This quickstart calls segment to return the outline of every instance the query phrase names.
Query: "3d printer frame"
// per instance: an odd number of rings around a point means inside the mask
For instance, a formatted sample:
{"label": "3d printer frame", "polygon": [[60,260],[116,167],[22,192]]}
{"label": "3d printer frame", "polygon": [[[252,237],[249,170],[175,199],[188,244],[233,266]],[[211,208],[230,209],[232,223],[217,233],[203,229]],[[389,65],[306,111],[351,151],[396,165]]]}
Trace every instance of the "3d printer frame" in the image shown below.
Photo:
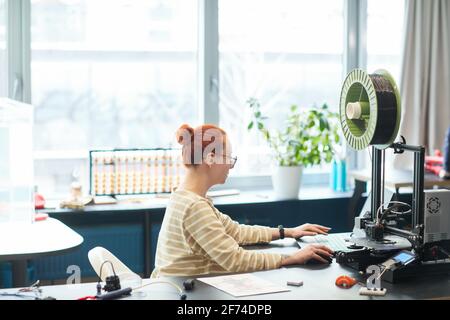
{"label": "3d printer frame", "polygon": [[[425,148],[421,146],[406,145],[404,138],[402,142],[393,143],[389,148],[394,149],[394,154],[404,153],[404,151],[409,151],[414,153],[413,188],[412,202],[411,206],[412,222],[413,227],[411,231],[404,230],[389,226],[376,225],[372,228],[382,228],[380,233],[372,232],[368,233],[374,235],[373,240],[381,233],[381,238],[385,232],[407,238],[411,242],[412,248],[418,251],[423,244],[424,228],[424,178]],[[372,180],[371,217],[373,222],[377,221],[377,214],[378,210],[384,203],[383,194],[384,196],[384,173],[385,169],[384,158],[384,154],[385,150],[381,150],[373,146],[372,167]]]}
{"label": "3d printer frame", "polygon": [[[445,257],[438,252],[434,252],[435,248],[445,249],[450,248],[450,241],[441,241],[438,243],[424,243],[424,219],[425,211],[424,182],[425,148],[422,146],[417,146],[407,145],[403,137],[403,142],[393,143],[389,148],[394,149],[394,153],[398,154],[409,151],[414,153],[413,190],[411,209],[411,217],[412,227],[410,231],[386,225],[381,221],[379,221],[377,216],[379,209],[384,203],[384,154],[385,150],[381,150],[372,145],[372,179],[371,216],[362,221],[366,237],[376,241],[382,239],[386,233],[406,238],[411,244],[411,249],[417,257],[416,261],[404,267],[392,270],[387,270],[383,276],[383,280],[393,283],[405,278],[415,277],[421,275],[443,274],[450,273],[450,263],[422,263],[436,259]],[[338,252],[336,256],[337,262],[351,267],[360,271],[364,270],[370,265],[376,265],[381,263],[399,251],[382,251],[369,248],[350,252]]]}

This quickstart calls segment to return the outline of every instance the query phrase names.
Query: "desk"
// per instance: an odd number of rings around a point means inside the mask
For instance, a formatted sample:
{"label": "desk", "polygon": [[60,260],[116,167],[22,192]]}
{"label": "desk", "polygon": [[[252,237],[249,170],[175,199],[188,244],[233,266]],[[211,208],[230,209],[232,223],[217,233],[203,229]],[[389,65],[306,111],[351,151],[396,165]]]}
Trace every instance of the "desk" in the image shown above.
{"label": "desk", "polygon": [[[398,193],[400,188],[409,187],[413,187],[413,172],[409,170],[396,170],[398,169],[391,170],[387,169],[385,176],[385,187],[393,189]],[[431,173],[425,172],[424,179],[424,188],[431,188],[435,186],[442,187],[450,187],[450,179],[443,179]],[[356,171],[350,171],[349,175],[359,182],[366,182],[371,181],[371,171],[367,170],[360,170]]]}
{"label": "desk", "polygon": [[[353,229],[354,221],[354,217],[359,214],[356,210],[359,200],[364,192],[366,192],[366,183],[372,180],[371,171],[367,169],[363,170],[358,170],[349,172],[350,177],[355,179],[355,186],[354,191],[349,203],[348,220],[348,226]],[[385,180],[385,187],[394,190],[398,194],[400,188],[413,187],[413,172],[409,170],[386,169]],[[450,188],[450,179],[442,179],[435,175],[427,172],[425,172],[424,179],[424,187],[429,189],[435,187]]]}
{"label": "desk", "polygon": [[78,247],[82,244],[83,238],[77,233],[58,220],[50,218],[43,221],[39,221],[29,225],[17,224],[0,224],[0,261],[12,261],[13,285],[17,287],[26,286],[26,274],[27,260],[43,256],[62,254]]}
{"label": "desk", "polygon": [[[79,265],[85,277],[94,277],[95,275],[86,258],[87,253],[92,247],[92,243],[103,246],[128,263],[129,268],[149,278],[153,268],[159,231],[163,220],[166,206],[168,199],[148,197],[146,202],[144,197],[142,203],[123,202],[112,205],[86,206],[84,210],[57,209],[47,209],[42,211],[61,221],[84,237],[85,241],[79,250],[69,255],[61,256],[56,259],[39,259],[35,264],[38,276],[43,280],[59,280],[68,278],[65,272],[55,266],[74,264]],[[254,225],[276,226],[281,224],[287,226],[295,226],[310,222],[329,226],[333,228],[333,232],[343,232],[350,231],[346,224],[348,205],[352,192],[334,192],[327,186],[314,188],[306,187],[300,191],[300,199],[286,200],[278,200],[274,199],[272,190],[264,189],[242,191],[239,195],[214,198],[213,201],[217,209],[230,216],[233,220],[243,224]],[[46,268],[45,275],[40,271]],[[118,237],[123,241],[117,241]]]}
{"label": "desk", "polygon": [[[303,299],[320,300],[374,300],[397,299],[426,299],[450,297],[450,277],[446,276],[418,279],[398,284],[382,283],[383,287],[387,288],[387,294],[383,297],[370,297],[358,295],[359,285],[349,289],[341,289],[335,286],[334,282],[337,277],[344,274],[354,276],[359,280],[363,280],[359,274],[353,270],[339,265],[333,261],[331,265],[315,265],[295,266],[274,270],[255,272],[254,275],[285,287],[287,280],[300,280],[304,282],[303,287],[289,287],[292,291],[286,292],[244,297],[238,299],[261,300],[299,300]],[[42,287],[44,296],[52,296],[58,299],[76,299],[88,295],[95,294],[95,283],[85,283],[85,284],[50,286]],[[154,300],[179,300],[178,292],[171,286],[166,284],[156,284],[140,289],[144,293],[140,295],[136,293],[125,299]],[[236,298],[215,288],[196,280],[194,291],[187,292],[187,300],[231,300]],[[293,239],[276,240],[267,245],[259,245],[247,247],[249,249],[267,252],[291,253],[299,249],[296,243]],[[164,279],[171,280],[182,287],[183,277],[172,277]],[[1,291],[11,293],[16,292],[15,288]],[[144,279],[143,284],[148,283],[150,279]]]}

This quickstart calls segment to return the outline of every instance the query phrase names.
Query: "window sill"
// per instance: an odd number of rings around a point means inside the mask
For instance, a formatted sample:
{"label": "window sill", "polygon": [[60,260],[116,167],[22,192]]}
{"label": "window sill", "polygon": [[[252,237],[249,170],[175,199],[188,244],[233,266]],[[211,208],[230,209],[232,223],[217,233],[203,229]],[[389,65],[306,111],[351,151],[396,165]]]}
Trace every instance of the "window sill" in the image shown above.
{"label": "window sill", "polygon": [[[256,189],[241,191],[238,195],[220,196],[212,198],[214,204],[222,206],[231,205],[254,204],[293,201],[303,201],[326,200],[344,198],[350,198],[354,194],[352,190],[341,192],[333,191],[327,186],[306,186],[301,188],[298,199],[276,199],[272,189]],[[40,211],[51,213],[73,213],[78,212],[82,213],[91,212],[124,211],[139,211],[155,209],[165,209],[167,205],[169,195],[151,195],[149,196],[142,196],[119,200],[118,204],[102,205],[92,205],[86,206],[84,210],[80,210],[62,209],[58,207],[59,202],[55,201],[49,201],[49,207]]]}

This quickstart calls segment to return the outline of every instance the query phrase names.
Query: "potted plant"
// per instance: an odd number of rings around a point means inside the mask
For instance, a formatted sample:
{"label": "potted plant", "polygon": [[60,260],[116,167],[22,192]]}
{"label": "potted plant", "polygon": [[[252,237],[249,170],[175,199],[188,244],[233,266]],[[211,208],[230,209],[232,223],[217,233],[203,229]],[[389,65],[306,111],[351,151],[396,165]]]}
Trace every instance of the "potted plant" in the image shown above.
{"label": "potted plant", "polygon": [[333,159],[335,146],[337,146],[340,140],[338,121],[338,114],[331,111],[325,103],[321,108],[315,107],[307,109],[301,109],[294,105],[291,106],[284,128],[280,130],[269,131],[266,125],[267,118],[262,115],[260,102],[256,99],[252,98],[246,101],[252,112],[252,118],[248,126],[248,131],[257,128],[273,152],[276,164],[272,175],[272,179],[275,195],[278,199],[291,199],[298,198],[303,168],[324,163],[330,163]]}

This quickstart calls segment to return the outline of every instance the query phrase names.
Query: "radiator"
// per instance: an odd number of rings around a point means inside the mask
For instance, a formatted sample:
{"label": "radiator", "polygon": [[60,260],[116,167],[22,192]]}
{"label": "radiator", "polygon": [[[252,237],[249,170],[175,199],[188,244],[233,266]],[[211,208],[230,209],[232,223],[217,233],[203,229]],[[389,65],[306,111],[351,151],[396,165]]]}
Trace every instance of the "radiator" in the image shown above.
{"label": "radiator", "polygon": [[66,279],[72,274],[67,272],[67,268],[72,265],[80,266],[81,278],[90,277],[95,277],[96,275],[89,262],[87,254],[89,250],[97,246],[106,248],[122,261],[133,271],[139,274],[144,272],[144,238],[142,225],[99,225],[93,227],[74,227],[73,229],[83,237],[84,241],[80,248],[67,254],[55,256],[39,258],[32,261],[31,264],[34,269],[34,275],[36,279],[43,280],[59,280]]}

